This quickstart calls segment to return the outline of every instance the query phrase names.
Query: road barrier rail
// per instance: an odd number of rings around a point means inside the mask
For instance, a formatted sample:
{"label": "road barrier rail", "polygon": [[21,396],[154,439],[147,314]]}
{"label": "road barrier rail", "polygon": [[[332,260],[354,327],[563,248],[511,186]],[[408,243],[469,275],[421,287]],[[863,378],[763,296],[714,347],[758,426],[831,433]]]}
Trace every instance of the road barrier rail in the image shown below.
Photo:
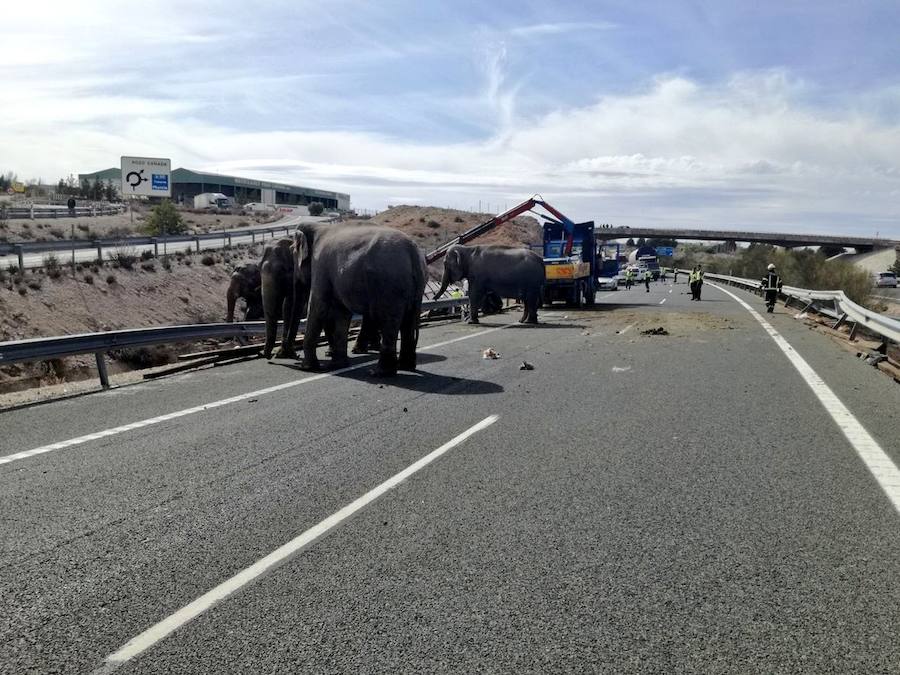
{"label": "road barrier rail", "polygon": [[[838,320],[833,327],[837,328],[847,322],[852,322],[851,339],[859,328],[879,337],[885,342],[900,344],[900,321],[865,308],[850,300],[843,291],[811,290],[788,286],[781,288],[780,296],[787,302],[793,300],[802,304],[805,311],[810,309]],[[722,282],[756,292],[761,292],[762,281],[730,276],[706,273],[705,278]],[[821,303],[831,303],[831,308],[823,307]],[[688,273],[687,269],[678,271]]]}
{"label": "road barrier rail", "polygon": [[77,207],[70,209],[64,206],[54,207],[8,207],[0,206],[0,220],[15,219],[42,219],[47,218],[90,217],[105,215],[113,215],[123,212],[125,207],[121,206]]}
{"label": "road barrier rail", "polygon": [[[265,334],[265,321],[164,326],[99,332],[62,336],[34,338],[14,341],[0,342],[0,365],[21,362],[47,360],[82,354],[95,354],[101,382],[105,388],[109,386],[105,360],[106,352],[119,349],[144,347],[183,342],[191,342],[208,339],[249,337]],[[429,313],[439,310],[455,308],[468,303],[468,297],[426,301],[422,303],[422,313]],[[361,316],[353,316],[356,321],[360,320]]]}

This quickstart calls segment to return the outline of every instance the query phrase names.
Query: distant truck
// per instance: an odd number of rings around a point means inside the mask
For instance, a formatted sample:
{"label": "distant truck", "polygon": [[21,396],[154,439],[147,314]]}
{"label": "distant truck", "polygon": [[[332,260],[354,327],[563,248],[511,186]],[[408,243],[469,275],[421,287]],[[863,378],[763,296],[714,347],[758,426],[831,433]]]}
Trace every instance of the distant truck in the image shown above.
{"label": "distant truck", "polygon": [[652,246],[645,245],[638,248],[629,255],[629,262],[647,270],[651,275],[654,280],[659,278],[660,270],[656,248]]}
{"label": "distant truck", "polygon": [[194,209],[207,209],[211,208],[220,209],[226,209],[232,207],[232,200],[227,195],[220,193],[202,193],[194,197]]}

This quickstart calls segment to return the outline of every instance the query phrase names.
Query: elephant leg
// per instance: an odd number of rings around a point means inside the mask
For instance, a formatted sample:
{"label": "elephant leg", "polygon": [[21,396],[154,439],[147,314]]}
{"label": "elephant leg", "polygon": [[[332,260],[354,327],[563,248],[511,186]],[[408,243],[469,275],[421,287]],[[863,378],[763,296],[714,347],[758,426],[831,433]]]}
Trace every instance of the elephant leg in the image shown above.
{"label": "elephant leg", "polygon": [[263,293],[263,304],[266,327],[266,337],[263,352],[264,358],[271,359],[277,335],[277,327],[281,302],[280,294],[273,292]]}
{"label": "elephant leg", "polygon": [[412,371],[416,371],[416,348],[418,333],[418,325],[419,313],[413,309],[409,309],[404,317],[400,330],[400,354],[397,366],[399,370]]}
{"label": "elephant leg", "polygon": [[540,301],[540,291],[530,291],[526,293],[524,302],[525,306],[525,314],[524,323],[534,324],[538,324],[537,311]]}
{"label": "elephant leg", "polygon": [[296,338],[296,332],[293,328],[294,315],[293,298],[289,295],[284,298],[282,308],[283,327],[282,332],[282,343],[280,349],[275,353],[276,358],[287,358],[296,359],[297,355],[294,346],[294,342]]}
{"label": "elephant leg", "polygon": [[325,354],[326,357],[332,357],[334,350],[335,319],[332,314],[330,314],[328,318],[325,320],[323,329],[328,345]]}
{"label": "elephant leg", "polygon": [[396,345],[399,329],[399,323],[395,318],[391,318],[381,323],[381,346],[379,359],[374,369],[370,371],[373,376],[382,377],[388,377],[397,375],[398,363]]}
{"label": "elephant leg", "polygon": [[378,343],[378,333],[374,322],[371,317],[367,317],[364,315],[361,323],[359,332],[352,351],[353,354],[364,354],[368,352],[371,344]]}
{"label": "elephant leg", "polygon": [[480,323],[478,317],[478,308],[480,307],[483,300],[483,296],[480,289],[474,286],[470,282],[469,293],[469,318],[467,323],[472,324],[476,324]]}
{"label": "elephant leg", "polygon": [[317,356],[317,344],[327,317],[327,309],[323,308],[315,299],[311,299],[309,306],[307,317],[307,321],[303,344],[303,358],[299,367],[304,370],[319,370],[320,365]]}
{"label": "elephant leg", "polygon": [[349,327],[353,314],[345,310],[335,310],[330,321],[332,334],[329,341],[331,346],[331,368],[333,369],[346,367],[349,363],[349,359],[347,355],[347,348]]}

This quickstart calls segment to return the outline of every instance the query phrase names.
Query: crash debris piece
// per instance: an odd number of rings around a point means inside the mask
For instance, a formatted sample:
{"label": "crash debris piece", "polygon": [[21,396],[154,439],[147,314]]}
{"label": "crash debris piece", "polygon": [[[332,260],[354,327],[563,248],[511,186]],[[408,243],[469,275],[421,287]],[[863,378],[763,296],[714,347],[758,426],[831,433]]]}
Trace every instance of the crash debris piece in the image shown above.
{"label": "crash debris piece", "polygon": [[497,359],[501,358],[500,353],[490,347],[484,350],[482,355],[483,359]]}
{"label": "crash debris piece", "polygon": [[662,327],[657,327],[655,328],[649,329],[641,331],[641,335],[649,336],[656,335],[663,335],[661,336],[669,335],[668,331]]}
{"label": "crash debris piece", "polygon": [[519,370],[527,371],[534,370],[534,366],[528,362],[527,361],[523,361],[520,366]]}

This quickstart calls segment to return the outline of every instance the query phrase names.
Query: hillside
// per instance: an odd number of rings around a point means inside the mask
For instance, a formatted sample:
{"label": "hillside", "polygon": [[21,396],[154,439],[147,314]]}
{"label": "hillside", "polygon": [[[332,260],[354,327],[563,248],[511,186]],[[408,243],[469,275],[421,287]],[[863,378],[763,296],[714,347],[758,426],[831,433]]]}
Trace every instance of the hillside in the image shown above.
{"label": "hillside", "polygon": [[[416,239],[423,248],[430,251],[440,244],[465,231],[492,218],[493,214],[480,214],[442,208],[401,205],[392,207],[372,218],[370,222],[385,225],[399,229]],[[517,246],[541,243],[542,237],[541,227],[536,219],[530,216],[522,216],[502,225],[470,243],[477,244],[500,244]]]}

